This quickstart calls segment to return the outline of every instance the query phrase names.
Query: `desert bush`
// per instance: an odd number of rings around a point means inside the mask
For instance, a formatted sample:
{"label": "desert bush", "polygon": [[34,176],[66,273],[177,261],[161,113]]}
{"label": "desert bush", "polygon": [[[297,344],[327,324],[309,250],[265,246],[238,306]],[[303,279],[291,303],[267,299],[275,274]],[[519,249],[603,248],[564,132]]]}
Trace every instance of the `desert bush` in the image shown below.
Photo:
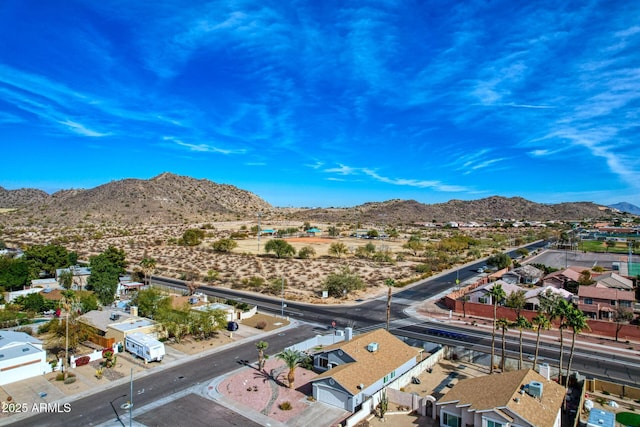
{"label": "desert bush", "polygon": [[260,321],[256,324],[256,328],[261,330],[266,328],[267,324],[266,321]]}
{"label": "desert bush", "polygon": [[292,408],[292,404],[288,401],[286,401],[279,404],[279,408],[282,410],[291,410]]}
{"label": "desert bush", "polygon": [[75,382],[77,378],[73,377],[70,376],[64,380],[64,384],[71,384]]}

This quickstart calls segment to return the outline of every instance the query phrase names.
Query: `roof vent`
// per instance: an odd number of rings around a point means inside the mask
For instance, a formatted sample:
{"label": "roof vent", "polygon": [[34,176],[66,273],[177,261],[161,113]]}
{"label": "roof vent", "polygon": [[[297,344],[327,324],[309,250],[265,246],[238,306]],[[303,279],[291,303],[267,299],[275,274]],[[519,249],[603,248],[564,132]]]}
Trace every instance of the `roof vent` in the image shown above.
{"label": "roof vent", "polygon": [[379,346],[377,342],[373,342],[369,344],[368,343],[367,347],[366,347],[369,352],[374,352],[378,351]]}

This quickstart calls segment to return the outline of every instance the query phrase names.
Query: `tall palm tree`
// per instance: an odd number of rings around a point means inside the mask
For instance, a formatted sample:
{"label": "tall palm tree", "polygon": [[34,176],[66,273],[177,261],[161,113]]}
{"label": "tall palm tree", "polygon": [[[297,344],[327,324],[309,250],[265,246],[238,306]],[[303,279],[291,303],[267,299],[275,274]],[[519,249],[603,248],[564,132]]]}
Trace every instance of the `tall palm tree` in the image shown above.
{"label": "tall palm tree", "polygon": [[[572,362],[574,354],[576,336],[586,329],[590,329],[588,324],[586,315],[582,311],[572,306],[567,315],[567,325],[572,328],[572,339],[570,355],[567,370],[567,381],[570,374]],[[567,383],[568,386],[568,380]]]}
{"label": "tall palm tree", "polygon": [[263,371],[266,361],[265,351],[268,347],[270,345],[266,342],[261,340],[257,343],[256,344],[256,348],[258,351],[258,369]]}
{"label": "tall palm tree", "polygon": [[503,300],[507,296],[501,284],[494,284],[490,291],[488,293],[492,300],[493,308],[493,321],[492,334],[491,349],[490,370],[490,374],[492,374],[494,369],[495,347],[495,334],[496,328],[497,310],[497,306],[499,302]]}
{"label": "tall palm tree", "polygon": [[559,296],[555,298],[555,302],[553,310],[555,319],[556,317],[559,321],[558,325],[560,336],[559,364],[559,383],[562,384],[563,372],[563,357],[564,349],[563,330],[568,326],[566,320],[570,312],[573,307],[570,302]]}
{"label": "tall palm tree", "polygon": [[501,329],[502,335],[502,348],[500,368],[504,374],[505,368],[506,345],[505,334],[511,324],[510,320],[506,318],[501,318],[497,320],[497,326]]}
{"label": "tall palm tree", "polygon": [[140,265],[144,276],[145,285],[149,286],[150,279],[157,266],[157,261],[154,259],[146,256],[140,261]]}
{"label": "tall palm tree", "polygon": [[532,325],[524,316],[518,315],[517,319],[513,324],[513,326],[517,327],[519,331],[519,355],[518,370],[522,369],[523,359],[523,329],[530,329]]}
{"label": "tall palm tree", "polygon": [[532,319],[532,323],[536,326],[537,333],[535,353],[533,366],[533,370],[535,370],[537,365],[539,347],[540,335],[540,331],[543,329],[550,329],[550,321],[546,315],[542,312],[538,312],[538,314]]}
{"label": "tall palm tree", "polygon": [[293,388],[293,386],[295,379],[295,368],[302,364],[307,356],[303,353],[295,350],[290,349],[286,349],[280,353],[276,356],[278,359],[283,360],[289,369],[288,373],[287,378],[289,384],[289,388]]}

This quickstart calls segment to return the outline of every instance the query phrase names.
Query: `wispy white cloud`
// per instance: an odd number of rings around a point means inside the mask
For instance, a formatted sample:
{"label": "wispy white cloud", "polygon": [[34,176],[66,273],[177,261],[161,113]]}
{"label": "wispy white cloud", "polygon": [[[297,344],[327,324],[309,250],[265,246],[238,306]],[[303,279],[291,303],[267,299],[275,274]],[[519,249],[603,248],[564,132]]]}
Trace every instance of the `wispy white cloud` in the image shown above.
{"label": "wispy white cloud", "polygon": [[103,133],[90,129],[79,123],[68,120],[63,121],[58,122],[67,127],[77,134],[85,136],[94,137],[101,137],[110,135],[107,133]]}
{"label": "wispy white cloud", "polygon": [[248,151],[245,149],[235,149],[221,148],[207,144],[203,143],[197,144],[188,143],[172,137],[165,137],[165,141],[166,140],[173,142],[178,146],[186,148],[190,151],[205,153],[215,153],[227,155],[235,154],[236,155],[240,154],[244,154]]}

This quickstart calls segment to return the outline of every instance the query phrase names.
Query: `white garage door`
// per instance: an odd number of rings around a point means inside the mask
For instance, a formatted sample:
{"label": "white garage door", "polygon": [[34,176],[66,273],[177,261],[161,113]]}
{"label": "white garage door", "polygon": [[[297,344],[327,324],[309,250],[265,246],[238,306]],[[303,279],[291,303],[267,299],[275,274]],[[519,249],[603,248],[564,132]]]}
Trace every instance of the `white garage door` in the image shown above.
{"label": "white garage door", "polygon": [[348,410],[347,406],[349,398],[348,394],[334,389],[323,387],[319,387],[318,392],[318,400],[324,403],[343,409]]}

